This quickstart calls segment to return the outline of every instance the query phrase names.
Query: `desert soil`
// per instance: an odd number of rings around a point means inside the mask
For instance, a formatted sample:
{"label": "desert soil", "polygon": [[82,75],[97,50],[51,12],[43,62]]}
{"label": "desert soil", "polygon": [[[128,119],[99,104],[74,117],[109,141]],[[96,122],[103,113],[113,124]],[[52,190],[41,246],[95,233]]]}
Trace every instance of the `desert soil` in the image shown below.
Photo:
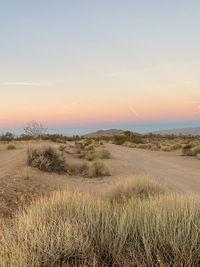
{"label": "desert soil", "polygon": [[[53,191],[66,189],[75,190],[97,194],[101,194],[105,192],[110,184],[111,184],[117,179],[123,179],[127,176],[132,176],[140,174],[154,178],[160,183],[175,191],[182,192],[187,192],[196,194],[200,194],[200,161],[194,158],[185,157],[181,156],[181,151],[169,152],[151,151],[139,149],[128,148],[111,144],[106,144],[107,149],[112,153],[112,158],[104,161],[111,171],[112,176],[102,178],[88,179],[81,177],[70,177],[66,175],[43,173],[37,170],[30,170],[28,177],[24,173],[24,169],[26,165],[26,151],[29,146],[40,146],[44,144],[58,147],[59,145],[55,143],[43,142],[16,142],[16,150],[5,150],[5,144],[0,144],[0,218],[6,218],[11,216],[19,207],[31,202],[32,199],[39,196],[48,194]],[[67,154],[66,153],[66,161],[75,160]]]}

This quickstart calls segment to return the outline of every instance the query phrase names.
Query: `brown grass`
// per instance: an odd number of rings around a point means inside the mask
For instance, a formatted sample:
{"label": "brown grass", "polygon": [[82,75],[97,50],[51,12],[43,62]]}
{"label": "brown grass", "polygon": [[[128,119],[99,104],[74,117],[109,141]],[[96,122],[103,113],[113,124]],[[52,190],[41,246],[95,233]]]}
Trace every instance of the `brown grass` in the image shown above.
{"label": "brown grass", "polygon": [[69,175],[77,175],[86,177],[91,178],[106,176],[110,176],[110,171],[109,171],[107,166],[102,162],[98,161],[92,162],[94,163],[89,164],[85,162],[81,162],[73,163],[67,165],[67,171]]}
{"label": "brown grass", "polygon": [[94,177],[109,176],[111,175],[110,172],[108,168],[103,162],[99,161],[94,161],[96,162],[93,162],[90,166],[88,170],[88,177],[92,178]]}
{"label": "brown grass", "polygon": [[12,150],[16,149],[15,145],[13,144],[8,144],[6,147],[7,150]]}
{"label": "brown grass", "polygon": [[[199,266],[200,262],[200,222],[199,218],[200,212],[200,202],[199,198],[190,196],[161,194],[151,196],[150,192],[148,198],[138,198],[134,196],[119,204],[114,204],[89,195],[85,195],[78,193],[62,192],[58,192],[53,194],[50,198],[43,198],[37,201],[16,216],[15,220],[1,228],[0,235],[0,262],[1,266],[114,266]],[[153,191],[157,191],[157,187]]]}
{"label": "brown grass", "polygon": [[107,194],[105,196],[108,200],[114,203],[117,202],[123,202],[128,200],[129,199],[134,198],[138,198],[145,199],[151,197],[156,197],[160,195],[162,195],[166,193],[166,189],[155,181],[155,180],[151,179],[150,178],[143,175],[139,176],[135,176],[131,176],[124,178],[120,178],[113,184],[110,187]]}

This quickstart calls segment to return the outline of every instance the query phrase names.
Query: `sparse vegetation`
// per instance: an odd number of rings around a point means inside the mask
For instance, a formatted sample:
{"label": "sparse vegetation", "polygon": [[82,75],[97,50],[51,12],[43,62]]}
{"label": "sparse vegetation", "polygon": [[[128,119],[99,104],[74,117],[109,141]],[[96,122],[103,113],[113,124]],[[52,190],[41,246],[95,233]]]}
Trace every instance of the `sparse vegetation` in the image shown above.
{"label": "sparse vegetation", "polygon": [[66,146],[67,145],[60,145],[58,149],[60,150],[58,151],[62,151],[61,152],[65,150]]}
{"label": "sparse vegetation", "polygon": [[70,175],[77,175],[86,177],[91,178],[106,176],[110,176],[111,175],[109,171],[107,166],[102,162],[98,161],[96,161],[92,163],[91,164],[83,162],[72,163],[67,165],[67,173]]}
{"label": "sparse vegetation", "polygon": [[95,156],[100,159],[109,159],[111,155],[110,151],[107,150],[107,149],[103,149],[98,151],[95,153]]}
{"label": "sparse vegetation", "polygon": [[16,219],[9,224],[8,223],[1,228],[0,237],[0,265],[5,266],[116,266],[199,266],[200,262],[200,249],[199,245],[200,239],[200,227],[199,212],[200,202],[199,198],[188,196],[159,194],[155,196],[154,192],[157,192],[157,187],[153,192],[153,197],[148,194],[149,198],[137,198],[137,194],[123,202],[119,204],[114,204],[89,195],[79,194],[81,193],[59,192],[55,193],[49,198],[43,198],[37,201],[16,216]]}
{"label": "sparse vegetation", "polygon": [[13,144],[8,144],[6,147],[7,150],[12,150],[16,149],[15,145]]}
{"label": "sparse vegetation", "polygon": [[74,163],[68,164],[67,169],[67,173],[70,175],[76,175],[87,176],[88,172],[89,166],[88,164],[84,162],[85,163],[81,163],[77,162],[78,163]]}
{"label": "sparse vegetation", "polygon": [[42,171],[49,172],[53,172],[60,173],[65,172],[67,171],[66,166],[65,160],[64,159],[56,150],[51,147],[43,147],[39,148],[32,148],[28,149],[27,154],[27,164],[32,167],[37,168]]}
{"label": "sparse vegetation", "polygon": [[29,166],[24,166],[24,167],[19,169],[17,172],[16,176],[14,177],[27,180],[31,178],[33,175],[33,171],[31,167]]}
{"label": "sparse vegetation", "polygon": [[92,163],[89,168],[88,173],[88,177],[92,178],[94,177],[109,176],[111,175],[109,170],[108,168],[103,162],[99,161],[96,161]]}
{"label": "sparse vegetation", "polygon": [[198,146],[196,146],[193,144],[188,144],[184,146],[182,150],[183,155],[190,156],[194,156],[194,157],[198,155],[199,153],[200,155],[200,148],[199,144]]}

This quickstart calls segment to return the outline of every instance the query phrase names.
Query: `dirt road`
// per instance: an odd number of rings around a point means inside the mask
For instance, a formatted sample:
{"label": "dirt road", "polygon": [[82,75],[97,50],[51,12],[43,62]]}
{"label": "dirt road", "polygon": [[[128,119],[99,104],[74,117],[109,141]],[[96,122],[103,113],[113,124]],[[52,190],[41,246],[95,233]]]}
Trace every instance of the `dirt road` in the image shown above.
{"label": "dirt road", "polygon": [[[26,142],[20,143],[16,143],[16,150],[6,150],[4,145],[0,144],[0,218],[10,216],[18,207],[31,202],[32,198],[48,194],[53,191],[58,190],[64,190],[68,188],[79,191],[100,194],[104,193],[115,180],[119,178],[123,180],[127,176],[134,180],[134,174],[144,174],[151,178],[155,178],[158,182],[177,192],[185,192],[194,193],[200,195],[200,160],[194,158],[181,156],[181,152],[169,152],[151,151],[140,149],[128,148],[111,144],[105,145],[112,155],[111,159],[104,160],[105,164],[109,167],[112,175],[108,177],[91,179],[82,177],[72,177],[65,174],[61,175],[53,173],[46,173],[31,169],[31,175],[27,179],[23,174],[23,169],[26,165],[26,150],[30,144]],[[45,142],[39,143],[30,143],[35,146],[48,145],[58,147],[60,144]],[[66,154],[66,155],[66,160],[78,160]]]}
{"label": "dirt road", "polygon": [[155,178],[161,183],[176,191],[183,192],[188,192],[198,194],[200,195],[200,160],[190,157],[182,157],[180,151],[170,152],[155,151],[151,151],[140,149],[127,148],[122,146],[118,146],[110,144],[108,144],[107,147],[111,152],[113,156],[113,160],[110,160],[110,164],[112,167],[112,174],[115,176],[120,176],[129,175],[134,173],[139,174],[146,174],[151,177]]}

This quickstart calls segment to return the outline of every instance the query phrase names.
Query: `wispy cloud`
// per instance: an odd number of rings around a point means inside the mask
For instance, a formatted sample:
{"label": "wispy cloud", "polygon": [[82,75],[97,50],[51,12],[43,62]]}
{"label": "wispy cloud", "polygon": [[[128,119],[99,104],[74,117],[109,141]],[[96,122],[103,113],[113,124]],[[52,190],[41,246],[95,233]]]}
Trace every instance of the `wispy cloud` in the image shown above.
{"label": "wispy cloud", "polygon": [[130,112],[136,116],[137,118],[141,119],[142,117],[137,111],[134,107],[129,107]]}

